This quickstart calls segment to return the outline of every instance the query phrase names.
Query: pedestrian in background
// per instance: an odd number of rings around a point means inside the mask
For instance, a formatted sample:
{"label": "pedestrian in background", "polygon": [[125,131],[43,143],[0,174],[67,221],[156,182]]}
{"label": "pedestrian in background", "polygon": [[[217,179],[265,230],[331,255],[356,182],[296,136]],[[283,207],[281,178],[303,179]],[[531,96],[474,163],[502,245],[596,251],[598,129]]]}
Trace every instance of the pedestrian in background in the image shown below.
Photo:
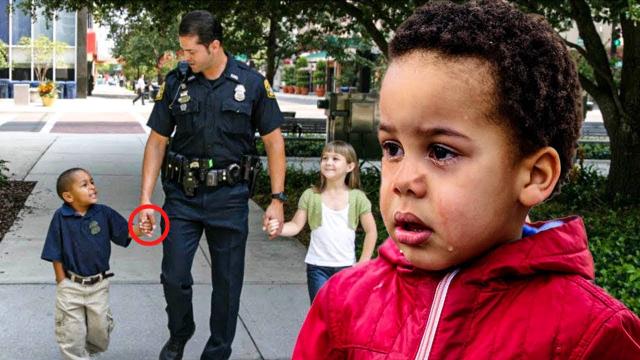
{"label": "pedestrian in background", "polygon": [[146,85],[144,79],[144,74],[141,74],[137,81],[135,85],[135,90],[137,95],[133,100],[133,104],[135,104],[138,99],[141,99],[142,105],[144,105],[144,94]]}

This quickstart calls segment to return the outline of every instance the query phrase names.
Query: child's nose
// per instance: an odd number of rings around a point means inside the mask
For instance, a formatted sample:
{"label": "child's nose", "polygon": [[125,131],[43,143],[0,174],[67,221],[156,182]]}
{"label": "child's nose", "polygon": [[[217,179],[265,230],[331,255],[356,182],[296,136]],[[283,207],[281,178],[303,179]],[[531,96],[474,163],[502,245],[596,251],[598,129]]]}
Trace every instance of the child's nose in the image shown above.
{"label": "child's nose", "polygon": [[415,162],[408,161],[406,159],[400,163],[394,175],[393,173],[392,182],[393,190],[397,195],[410,196],[421,198],[425,196],[427,192],[426,179],[426,173],[417,166]]}

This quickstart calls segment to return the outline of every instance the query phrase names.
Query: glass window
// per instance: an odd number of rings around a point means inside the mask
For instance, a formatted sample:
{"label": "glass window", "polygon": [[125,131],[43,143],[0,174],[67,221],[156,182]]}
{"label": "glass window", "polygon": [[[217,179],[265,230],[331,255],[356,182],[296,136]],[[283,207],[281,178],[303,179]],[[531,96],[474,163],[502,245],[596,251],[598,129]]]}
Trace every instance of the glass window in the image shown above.
{"label": "glass window", "polygon": [[56,41],[63,42],[70,46],[75,46],[76,20],[76,12],[58,12],[58,18],[56,24]]}
{"label": "glass window", "polygon": [[65,49],[63,53],[56,56],[56,80],[64,80],[71,81],[75,80],[75,69],[76,51],[75,47],[70,47]]}
{"label": "glass window", "polygon": [[31,80],[31,48],[22,46],[12,46],[12,80]]}
{"label": "glass window", "polygon": [[36,16],[36,20],[34,26],[34,38],[37,38],[41,36],[45,36],[52,41],[53,37],[53,19],[48,19],[45,15],[42,9],[39,9]]}
{"label": "glass window", "polygon": [[23,10],[17,7],[23,1],[19,0],[15,0],[13,7],[14,7],[12,29],[12,43],[17,45],[22,37],[31,38],[31,17],[29,13],[25,14]]}
{"label": "glass window", "polygon": [[9,42],[9,15],[8,10],[9,0],[0,0],[0,40],[6,44],[10,43]]}

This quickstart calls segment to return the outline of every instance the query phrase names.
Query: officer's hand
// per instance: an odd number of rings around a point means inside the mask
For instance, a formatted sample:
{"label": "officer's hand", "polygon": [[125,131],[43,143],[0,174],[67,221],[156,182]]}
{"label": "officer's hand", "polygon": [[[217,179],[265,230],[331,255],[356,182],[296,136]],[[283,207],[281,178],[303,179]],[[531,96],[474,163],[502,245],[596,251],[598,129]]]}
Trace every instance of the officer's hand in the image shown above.
{"label": "officer's hand", "polygon": [[277,219],[273,219],[268,222],[268,226],[267,228],[263,227],[263,231],[265,231],[270,235],[274,235],[279,228],[280,228],[280,224],[278,220]]}
{"label": "officer's hand", "polygon": [[139,222],[144,224],[144,223],[148,224],[145,226],[147,231],[144,231],[147,236],[150,236],[155,228],[156,221],[155,218],[154,214],[154,210],[150,209],[144,209],[140,211],[139,218]]}
{"label": "officer's hand", "polygon": [[[281,201],[274,199],[268,207],[265,212],[263,219],[263,228],[269,229],[269,239],[273,239],[278,236],[279,236],[282,231],[283,226],[284,222],[284,215],[283,204]],[[278,222],[278,227],[272,232],[270,228],[270,221],[275,220]]]}
{"label": "officer's hand", "polygon": [[143,221],[140,219],[138,226],[137,226],[140,233],[142,233],[146,236],[151,236],[153,232],[154,226],[152,226],[150,221],[147,220]]}

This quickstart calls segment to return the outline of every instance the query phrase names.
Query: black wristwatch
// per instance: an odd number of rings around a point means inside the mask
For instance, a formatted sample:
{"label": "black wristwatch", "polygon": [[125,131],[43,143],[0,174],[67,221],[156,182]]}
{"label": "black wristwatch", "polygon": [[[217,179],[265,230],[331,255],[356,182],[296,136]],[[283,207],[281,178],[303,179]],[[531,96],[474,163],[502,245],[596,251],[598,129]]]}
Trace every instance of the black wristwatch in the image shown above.
{"label": "black wristwatch", "polygon": [[287,197],[284,192],[281,192],[277,193],[272,193],[271,196],[272,199],[276,199],[282,202],[283,203],[287,201]]}

